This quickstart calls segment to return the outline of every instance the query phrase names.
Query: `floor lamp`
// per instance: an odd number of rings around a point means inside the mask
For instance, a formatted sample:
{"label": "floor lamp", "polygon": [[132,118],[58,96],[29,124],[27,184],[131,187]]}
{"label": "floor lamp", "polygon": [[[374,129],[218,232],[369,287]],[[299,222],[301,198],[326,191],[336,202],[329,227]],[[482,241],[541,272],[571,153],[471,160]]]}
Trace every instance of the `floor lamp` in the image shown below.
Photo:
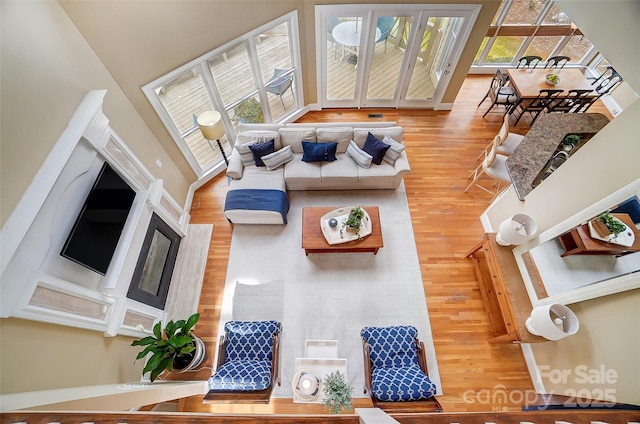
{"label": "floor lamp", "polygon": [[197,117],[197,123],[202,134],[209,144],[212,150],[214,150],[211,144],[210,140],[216,140],[218,146],[227,167],[229,163],[223,148],[221,144],[220,139],[225,133],[223,124],[220,113],[216,111],[207,111],[200,113]]}

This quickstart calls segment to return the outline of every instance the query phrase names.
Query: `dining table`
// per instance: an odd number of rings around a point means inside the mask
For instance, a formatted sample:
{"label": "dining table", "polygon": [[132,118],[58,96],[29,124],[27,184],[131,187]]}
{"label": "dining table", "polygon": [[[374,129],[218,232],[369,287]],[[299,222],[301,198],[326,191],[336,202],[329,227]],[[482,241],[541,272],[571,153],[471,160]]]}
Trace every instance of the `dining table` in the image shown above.
{"label": "dining table", "polygon": [[[535,68],[533,69],[508,69],[507,71],[512,86],[522,100],[536,99],[542,89],[557,89],[564,90],[557,98],[567,97],[570,90],[593,90],[585,96],[588,97],[595,97],[598,95],[595,91],[591,81],[586,78],[580,69],[574,68],[552,69]],[[559,83],[552,85],[546,82],[546,75],[552,73],[559,76]]]}
{"label": "dining table", "polygon": [[[336,25],[332,31],[332,36],[337,43],[343,46],[342,54],[340,60],[342,61],[345,56],[345,50],[353,54],[353,58],[351,60],[354,64],[357,63],[357,50],[360,44],[361,31],[362,27],[362,22],[359,20],[341,22],[340,24]],[[376,27],[375,41],[377,42],[381,37],[381,30]]]}

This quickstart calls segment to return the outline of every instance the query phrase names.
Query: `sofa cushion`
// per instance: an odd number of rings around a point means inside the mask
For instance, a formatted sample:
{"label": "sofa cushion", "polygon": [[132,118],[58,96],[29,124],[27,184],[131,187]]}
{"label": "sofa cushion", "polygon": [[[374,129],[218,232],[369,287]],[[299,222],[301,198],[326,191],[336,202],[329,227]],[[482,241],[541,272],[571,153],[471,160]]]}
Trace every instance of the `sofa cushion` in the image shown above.
{"label": "sofa cushion", "polygon": [[374,181],[378,177],[382,177],[386,178],[391,177],[395,177],[396,173],[394,166],[384,161],[380,165],[376,166],[372,166],[368,168],[358,168],[359,181],[368,180]]}
{"label": "sofa cushion", "polygon": [[358,147],[356,143],[351,139],[349,146],[344,154],[349,157],[358,165],[364,168],[368,168],[371,164],[373,157],[369,154]]}
{"label": "sofa cushion", "polygon": [[337,142],[326,142],[320,143],[306,142],[302,141],[303,152],[302,161],[307,162],[321,162],[325,161],[330,162],[336,160],[336,154]]}
{"label": "sofa cushion", "polygon": [[262,160],[269,171],[274,170],[279,167],[289,162],[294,159],[294,155],[292,149],[289,144],[281,149],[267,155],[261,157]]}
{"label": "sofa cushion", "polygon": [[386,152],[390,146],[379,139],[372,134],[370,132],[362,149],[364,151],[372,156],[372,164],[380,165],[384,156]]}
{"label": "sofa cushion", "polygon": [[316,138],[318,143],[327,142],[338,142],[337,153],[344,153],[348,147],[349,143],[353,138],[353,129],[350,127],[329,127],[325,128],[316,128]]}
{"label": "sofa cushion", "polygon": [[316,135],[314,127],[294,127],[292,128],[282,128],[279,130],[281,143],[283,147],[290,145],[293,153],[303,153],[301,141],[316,142]]}
{"label": "sofa cushion", "polygon": [[262,157],[274,152],[274,140],[270,140],[263,143],[256,143],[249,146],[253,156],[255,163],[256,167],[262,167],[266,166],[262,159]]}
{"label": "sofa cushion", "polygon": [[251,130],[249,131],[242,131],[237,134],[235,144],[236,146],[253,142],[262,142],[274,139],[274,148],[277,150],[282,147],[280,140],[280,135],[278,131],[266,130]]}
{"label": "sofa cushion", "polygon": [[342,155],[337,155],[337,160],[332,162],[322,162],[321,169],[321,179],[323,183],[328,183],[334,186],[342,186],[349,187],[358,182],[358,165],[343,153]]}
{"label": "sofa cushion", "polygon": [[296,179],[306,179],[321,180],[321,162],[310,163],[302,161],[302,154],[294,154],[294,159],[284,167],[284,176],[285,180]]}
{"label": "sofa cushion", "polygon": [[382,141],[386,144],[390,144],[390,148],[386,152],[383,158],[383,160],[393,165],[394,165],[396,161],[400,155],[407,147],[403,144],[398,142],[388,135],[385,135]]}

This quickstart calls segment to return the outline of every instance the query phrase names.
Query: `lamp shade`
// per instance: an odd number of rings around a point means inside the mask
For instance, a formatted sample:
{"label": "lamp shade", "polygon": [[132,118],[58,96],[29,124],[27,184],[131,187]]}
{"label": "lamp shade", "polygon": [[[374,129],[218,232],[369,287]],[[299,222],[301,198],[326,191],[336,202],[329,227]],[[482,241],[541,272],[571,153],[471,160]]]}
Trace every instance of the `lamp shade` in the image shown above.
{"label": "lamp shade", "polygon": [[208,140],[213,140],[220,139],[225,133],[223,124],[220,113],[216,111],[207,111],[200,113],[197,117],[197,122],[200,130],[204,138]]}
{"label": "lamp shade", "polygon": [[502,222],[499,227],[499,231],[496,237],[497,243],[503,246],[508,246],[512,244],[518,245],[523,243],[533,236],[537,230],[537,224],[532,218],[524,214],[516,214]]}
{"label": "lamp shade", "polygon": [[552,304],[550,305],[538,306],[533,309],[530,317],[526,320],[525,325],[528,331],[535,335],[541,336],[549,340],[559,340],[575,333],[579,330],[579,323],[576,315],[566,306],[558,304]]}

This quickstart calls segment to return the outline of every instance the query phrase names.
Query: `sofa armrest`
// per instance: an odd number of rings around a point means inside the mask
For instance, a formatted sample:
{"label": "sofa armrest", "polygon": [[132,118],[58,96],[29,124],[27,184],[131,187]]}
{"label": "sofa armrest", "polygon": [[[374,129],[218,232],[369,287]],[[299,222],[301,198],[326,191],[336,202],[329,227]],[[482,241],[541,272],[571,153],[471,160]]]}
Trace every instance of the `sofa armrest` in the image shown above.
{"label": "sofa armrest", "polygon": [[397,176],[403,176],[409,173],[411,169],[409,163],[408,158],[406,154],[406,151],[403,151],[398,158],[395,163],[394,168]]}
{"label": "sofa armrest", "polygon": [[244,165],[242,161],[239,153],[235,148],[229,158],[229,163],[227,169],[227,175],[233,179],[237,180],[242,178],[243,171]]}

